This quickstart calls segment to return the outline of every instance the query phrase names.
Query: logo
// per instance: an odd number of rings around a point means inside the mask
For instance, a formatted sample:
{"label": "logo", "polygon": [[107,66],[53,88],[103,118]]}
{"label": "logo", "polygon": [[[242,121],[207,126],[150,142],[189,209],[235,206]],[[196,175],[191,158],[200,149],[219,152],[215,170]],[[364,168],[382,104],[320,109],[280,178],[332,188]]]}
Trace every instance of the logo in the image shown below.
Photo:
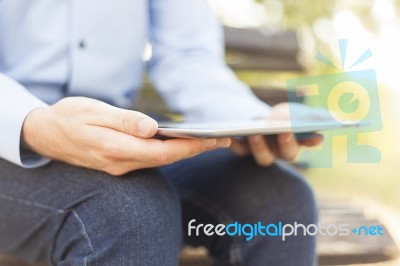
{"label": "logo", "polygon": [[359,138],[360,134],[372,132],[380,130],[382,127],[376,72],[372,69],[353,71],[351,69],[373,56],[372,52],[369,48],[351,65],[348,71],[344,71],[348,40],[339,40],[339,45],[342,64],[342,70],[340,70],[324,55],[319,51],[315,58],[327,65],[336,69],[336,73],[314,76],[301,77],[287,80],[287,93],[289,101],[289,108],[292,126],[299,125],[298,112],[298,103],[303,96],[308,105],[328,110],[332,120],[342,123],[347,123],[345,121],[357,122],[365,125],[355,130],[343,130],[328,132],[324,136],[325,139],[320,150],[309,150],[305,151],[300,154],[300,160],[307,158],[319,158],[318,162],[314,162],[311,167],[325,168],[332,167],[332,141],[335,136],[347,136],[347,163],[379,163],[381,159],[381,152],[374,146],[359,143]]}
{"label": "logo", "polygon": [[299,236],[314,236],[318,234],[323,235],[336,236],[334,235],[347,236],[352,234],[358,236],[384,236],[384,229],[381,225],[363,226],[352,228],[347,224],[310,224],[306,225],[295,222],[292,224],[286,224],[280,221],[276,223],[263,224],[261,221],[253,224],[242,224],[238,222],[231,223],[227,225],[221,224],[214,225],[212,224],[195,224],[197,219],[191,219],[188,224],[188,236],[204,234],[207,236],[211,236],[215,235],[222,236],[227,235],[233,237],[235,236],[244,237],[247,242],[257,236],[266,237],[279,237],[282,241],[286,241],[288,237]]}

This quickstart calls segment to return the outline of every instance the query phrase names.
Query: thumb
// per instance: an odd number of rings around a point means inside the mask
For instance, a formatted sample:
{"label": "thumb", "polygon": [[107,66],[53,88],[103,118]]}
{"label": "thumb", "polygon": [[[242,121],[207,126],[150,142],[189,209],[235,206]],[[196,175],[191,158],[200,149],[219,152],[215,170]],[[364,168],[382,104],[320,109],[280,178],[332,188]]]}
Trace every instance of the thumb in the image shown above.
{"label": "thumb", "polygon": [[131,135],[138,137],[145,138],[151,138],[156,134],[158,129],[158,125],[156,121],[148,116],[142,113],[135,111],[128,110],[119,108],[109,105],[107,105],[99,115],[97,125],[107,127]]}

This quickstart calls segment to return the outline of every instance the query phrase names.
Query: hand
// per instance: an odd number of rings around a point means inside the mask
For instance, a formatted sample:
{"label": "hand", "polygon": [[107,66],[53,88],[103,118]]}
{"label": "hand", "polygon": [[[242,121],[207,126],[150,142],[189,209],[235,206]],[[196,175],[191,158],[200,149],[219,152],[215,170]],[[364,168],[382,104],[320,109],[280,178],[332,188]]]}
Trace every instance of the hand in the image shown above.
{"label": "hand", "polygon": [[196,139],[173,139],[164,141],[152,138],[156,134],[158,126],[156,121],[141,113],[117,108],[96,100],[80,97],[64,98],[53,106],[36,109],[28,115],[23,126],[22,135],[23,140],[30,149],[46,157],[66,162],[70,164],[104,171],[113,175],[121,175],[136,169],[156,167],[194,156],[202,152],[222,147],[227,147],[231,144],[229,139],[210,139],[206,140]]}
{"label": "hand", "polygon": [[[295,137],[293,133],[285,133],[281,134],[268,136],[251,136],[243,140],[234,139],[232,142],[231,148],[235,154],[242,156],[253,155],[257,163],[262,166],[271,166],[277,158],[278,158],[288,161],[294,160],[299,151],[300,146],[315,146],[321,143],[324,138],[318,134],[314,134],[313,138],[298,141]],[[319,119],[320,118],[325,118],[330,115],[325,111],[308,107],[303,105],[297,105],[299,112],[295,112],[297,116]],[[264,118],[269,119],[281,120],[290,119],[289,105],[285,103],[283,104],[279,104],[272,108],[270,114]]]}

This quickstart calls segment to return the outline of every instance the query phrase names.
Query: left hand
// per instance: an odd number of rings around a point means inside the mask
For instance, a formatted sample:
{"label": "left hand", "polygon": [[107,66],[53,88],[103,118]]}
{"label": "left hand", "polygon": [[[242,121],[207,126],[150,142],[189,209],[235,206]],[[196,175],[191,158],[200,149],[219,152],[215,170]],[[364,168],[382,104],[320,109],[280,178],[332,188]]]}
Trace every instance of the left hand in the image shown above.
{"label": "left hand", "polygon": [[[257,163],[262,166],[271,166],[277,158],[289,161],[295,159],[299,151],[300,146],[315,146],[321,143],[323,139],[322,135],[316,134],[311,138],[299,141],[298,141],[293,133],[283,133],[277,135],[263,136],[259,135],[255,136],[251,136],[243,140],[233,139],[231,148],[234,153],[240,156],[245,156],[251,154],[253,155]],[[284,103],[276,106],[271,109],[271,113],[265,119],[290,119],[288,103]],[[326,114],[322,113],[318,110],[313,111],[313,109],[303,106],[302,109],[307,110],[307,116],[325,116]]]}

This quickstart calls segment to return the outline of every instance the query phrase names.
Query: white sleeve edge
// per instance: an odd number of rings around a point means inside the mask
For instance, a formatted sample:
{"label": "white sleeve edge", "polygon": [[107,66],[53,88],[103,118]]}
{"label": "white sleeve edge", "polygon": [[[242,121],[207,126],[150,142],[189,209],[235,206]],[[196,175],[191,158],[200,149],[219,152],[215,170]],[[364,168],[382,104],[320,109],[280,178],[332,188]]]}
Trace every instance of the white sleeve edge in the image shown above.
{"label": "white sleeve edge", "polygon": [[38,155],[30,156],[28,160],[23,160],[20,148],[22,128],[26,117],[31,111],[38,108],[47,106],[48,105],[28,92],[22,85],[5,75],[0,73],[0,157],[15,164],[25,168],[34,168],[42,166],[51,161]]}

